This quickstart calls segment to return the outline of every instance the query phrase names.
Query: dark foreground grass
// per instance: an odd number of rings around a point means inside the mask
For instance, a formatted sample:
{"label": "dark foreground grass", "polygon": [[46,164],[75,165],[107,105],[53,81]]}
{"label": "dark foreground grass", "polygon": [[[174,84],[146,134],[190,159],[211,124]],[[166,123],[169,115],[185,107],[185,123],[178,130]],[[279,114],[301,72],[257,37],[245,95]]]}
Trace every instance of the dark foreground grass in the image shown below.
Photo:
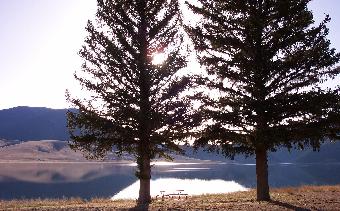
{"label": "dark foreground grass", "polygon": [[[272,201],[268,202],[256,202],[256,191],[252,190],[244,192],[239,192],[227,194],[206,195],[198,196],[192,196],[185,200],[165,199],[167,200],[155,200],[150,204],[148,208],[143,208],[150,210],[340,210],[340,185],[335,186],[304,186],[296,188],[288,188],[272,189],[271,192]],[[85,201],[77,199],[61,199],[41,200],[37,199],[33,200],[22,200],[0,201],[0,210],[87,210],[137,210],[135,201],[127,200],[112,201],[108,199],[94,199],[89,201]]]}

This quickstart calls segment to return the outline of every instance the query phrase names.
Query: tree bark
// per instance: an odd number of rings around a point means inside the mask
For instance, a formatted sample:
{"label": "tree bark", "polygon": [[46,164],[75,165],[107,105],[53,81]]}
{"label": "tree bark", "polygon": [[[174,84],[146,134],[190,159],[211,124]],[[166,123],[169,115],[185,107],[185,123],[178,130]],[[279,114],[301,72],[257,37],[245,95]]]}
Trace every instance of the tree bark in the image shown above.
{"label": "tree bark", "polygon": [[269,201],[270,199],[269,190],[268,177],[268,173],[267,154],[267,150],[263,147],[258,147],[256,150],[256,165],[257,193],[257,201]]}
{"label": "tree bark", "polygon": [[145,205],[150,203],[151,201],[150,188],[151,170],[150,160],[149,156],[145,155],[141,158],[142,165],[140,167],[140,178],[139,176],[140,183],[139,196],[138,201],[138,205]]}

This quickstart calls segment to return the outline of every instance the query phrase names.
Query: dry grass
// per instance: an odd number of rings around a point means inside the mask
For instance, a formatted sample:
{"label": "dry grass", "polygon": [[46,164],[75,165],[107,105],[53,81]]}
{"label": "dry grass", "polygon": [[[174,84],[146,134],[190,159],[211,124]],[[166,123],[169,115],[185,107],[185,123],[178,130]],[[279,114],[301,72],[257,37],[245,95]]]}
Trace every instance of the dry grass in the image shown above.
{"label": "dry grass", "polygon": [[[336,186],[304,186],[296,188],[291,187],[271,190],[271,195],[272,201],[268,202],[256,202],[256,190],[226,194],[194,196],[186,200],[180,200],[170,199],[153,201],[148,208],[150,210],[340,210],[340,185]],[[127,200],[112,201],[107,199],[93,199],[90,201],[83,201],[82,199],[75,198],[71,199],[49,200],[24,200],[0,201],[0,209],[3,210],[86,210],[137,210],[135,201]]]}

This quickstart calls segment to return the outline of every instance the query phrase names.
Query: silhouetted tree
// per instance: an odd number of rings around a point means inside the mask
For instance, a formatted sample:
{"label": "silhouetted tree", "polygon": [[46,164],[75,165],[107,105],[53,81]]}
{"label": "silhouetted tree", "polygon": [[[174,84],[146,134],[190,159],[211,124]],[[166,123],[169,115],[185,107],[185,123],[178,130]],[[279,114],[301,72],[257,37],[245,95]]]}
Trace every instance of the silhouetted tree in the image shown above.
{"label": "silhouetted tree", "polygon": [[210,121],[195,142],[196,147],[207,146],[212,150],[220,150],[227,156],[233,158],[235,154],[256,155],[257,195],[257,200],[270,200],[268,178],[267,151],[274,151],[279,147],[297,147],[312,146],[314,150],[319,148],[321,143],[326,140],[339,138],[340,125],[339,106],[339,87],[333,90],[319,88],[322,82],[339,74],[339,69],[332,68],[339,60],[340,55],[330,48],[330,41],[326,38],[328,30],[325,24],[331,20],[328,16],[318,25],[314,23],[312,12],[308,10],[307,5],[311,0],[234,0],[226,1],[214,0],[210,1],[200,0],[193,4],[187,2],[188,7],[203,19],[196,26],[188,25],[187,30],[198,52],[199,61],[206,69],[208,75],[207,80],[201,80],[202,84],[212,90],[218,91],[218,97],[212,98],[203,93],[199,96],[202,101],[201,111],[206,121]]}
{"label": "silhouetted tree", "polygon": [[[82,99],[72,97],[67,93],[68,99],[80,112],[68,112],[68,125],[71,135],[71,147],[76,150],[81,150],[90,158],[101,158],[114,149],[116,153],[121,154],[127,152],[133,155],[137,162],[137,169],[136,176],[140,179],[139,203],[144,204],[150,202],[150,188],[151,168],[150,161],[155,158],[162,157],[169,158],[169,152],[182,153],[181,149],[176,141],[183,139],[192,121],[188,119],[189,101],[179,96],[190,84],[190,79],[177,74],[180,69],[186,66],[185,51],[181,29],[181,19],[178,2],[174,0],[119,0],[115,1],[107,0],[97,0],[98,8],[96,16],[96,22],[89,21],[86,29],[89,34],[80,53],[84,61],[81,72],[76,73],[75,77],[83,87],[87,89],[92,96],[91,98]],[[154,64],[153,56],[159,53],[166,55],[166,59],[160,64]]]}

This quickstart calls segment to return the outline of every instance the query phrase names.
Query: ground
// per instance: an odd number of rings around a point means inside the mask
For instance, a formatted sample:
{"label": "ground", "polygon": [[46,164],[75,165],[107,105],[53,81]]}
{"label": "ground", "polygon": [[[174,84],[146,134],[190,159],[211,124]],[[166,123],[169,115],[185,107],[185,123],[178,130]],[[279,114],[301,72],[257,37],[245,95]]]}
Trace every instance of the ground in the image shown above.
{"label": "ground", "polygon": [[[289,188],[271,189],[271,195],[272,201],[268,202],[256,202],[256,190],[226,194],[196,196],[191,196],[187,199],[165,199],[163,202],[161,199],[155,200],[149,205],[148,210],[340,210],[340,185],[335,186],[305,186],[294,188]],[[53,199],[49,200],[26,200],[0,201],[0,210],[83,210],[137,210],[135,201],[129,201],[125,200],[117,201],[112,201],[108,199],[93,199],[89,201],[84,201],[80,199]]]}

